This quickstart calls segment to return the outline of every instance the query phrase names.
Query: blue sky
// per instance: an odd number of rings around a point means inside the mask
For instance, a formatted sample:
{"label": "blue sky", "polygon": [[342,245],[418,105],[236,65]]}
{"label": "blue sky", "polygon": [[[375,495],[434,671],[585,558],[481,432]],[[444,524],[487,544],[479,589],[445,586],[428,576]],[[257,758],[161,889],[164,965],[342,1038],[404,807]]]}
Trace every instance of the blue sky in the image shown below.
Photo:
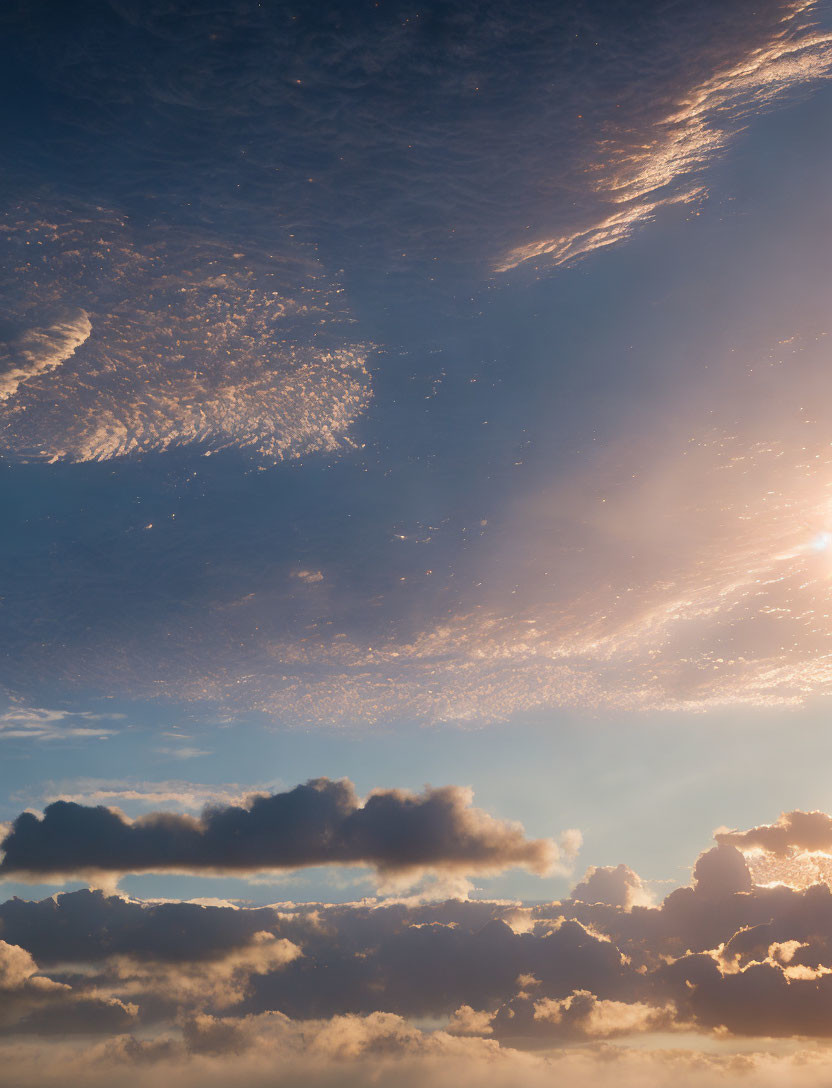
{"label": "blue sky", "polygon": [[[354,429],[355,450],[333,458],[318,454],[274,465],[230,449],[206,460],[204,448],[151,452],[89,464],[6,463],[2,470],[8,522],[3,543],[12,607],[8,607],[8,689],[22,705],[124,715],[110,721],[107,740],[4,740],[4,815],[43,801],[44,780],[70,792],[76,779],[289,785],[320,774],[351,777],[360,788],[465,782],[483,806],[540,834],[578,825],[586,838],[580,864],[632,863],[650,879],[673,879],[717,824],[755,822],[788,805],[828,805],[810,766],[790,771],[777,756],[781,729],[815,747],[823,743],[823,681],[806,706],[762,710],[725,705],[697,713],[608,707],[546,706],[524,712],[510,695],[503,723],[484,720],[432,720],[418,703],[395,705],[382,722],[364,721],[361,700],[331,723],[313,702],[305,720],[283,702],[272,712],[254,674],[244,682],[242,699],[230,692],[251,660],[252,675],[264,662],[252,628],[246,625],[239,652],[216,610],[271,589],[251,622],[269,624],[269,637],[296,639],[300,628],[334,622],[359,639],[410,636],[444,610],[475,605],[527,608],[539,594],[563,595],[559,532],[567,539],[566,580],[594,575],[596,556],[572,566],[570,528],[547,522],[527,540],[523,533],[550,486],[586,470],[602,479],[606,449],[628,450],[637,434],[662,444],[697,396],[706,405],[731,354],[762,363],[778,342],[796,336],[811,368],[824,359],[828,146],[818,139],[830,93],[822,86],[754,120],[707,170],[708,198],[695,206],[670,206],[626,240],[564,268],[489,279],[446,296],[410,273],[416,292],[389,276],[382,291],[369,271],[344,269],[344,282],[361,338],[380,346],[370,359],[374,401]],[[564,887],[565,876],[546,885],[517,873],[486,886],[503,894],[543,897]],[[176,688],[224,676],[228,654],[234,660],[214,699],[178,701]],[[176,641],[159,656],[161,624],[181,633],[183,619],[189,657],[181,665]],[[309,894],[327,894],[323,874]],[[671,806],[657,826],[654,809]]]}
{"label": "blue sky", "polygon": [[5,112],[0,209],[0,1056],[21,1087],[171,1084],[473,1086],[687,1083],[708,1088],[746,1070],[746,1085],[828,1081],[832,988],[832,733],[832,381],[830,367],[832,11],[827,0],[582,2],[353,0],[11,0],[0,14]]}

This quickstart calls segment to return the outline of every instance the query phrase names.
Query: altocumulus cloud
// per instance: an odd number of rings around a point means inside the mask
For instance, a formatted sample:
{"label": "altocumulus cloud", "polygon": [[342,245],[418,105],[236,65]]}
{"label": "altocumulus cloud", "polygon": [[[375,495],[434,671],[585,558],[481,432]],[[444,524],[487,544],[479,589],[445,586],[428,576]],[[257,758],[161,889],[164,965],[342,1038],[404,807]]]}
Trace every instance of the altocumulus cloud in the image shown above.
{"label": "altocumulus cloud", "polygon": [[104,208],[79,204],[15,207],[0,220],[0,249],[7,272],[0,271],[0,281],[9,298],[0,343],[0,446],[12,460],[97,461],[196,444],[207,454],[235,446],[273,463],[317,451],[329,453],[354,446],[348,432],[369,403],[371,392],[367,360],[371,347],[348,339],[349,318],[340,302],[341,288],[326,278],[317,263],[284,247],[277,256],[241,242],[243,250],[209,236],[161,230],[152,238],[137,238],[128,220]]}
{"label": "altocumulus cloud", "polygon": [[381,875],[414,874],[432,871],[447,873],[493,872],[520,866],[542,875],[552,871],[562,853],[573,854],[579,843],[577,832],[565,833],[562,850],[552,839],[528,839],[519,824],[501,821],[472,806],[472,791],[456,786],[425,790],[420,796],[401,790],[375,790],[362,804],[350,781],[319,778],[284,793],[251,797],[246,805],[208,806],[200,818],[168,812],[151,813],[132,821],[115,809],[58,801],[46,807],[42,818],[28,812],[20,814],[0,846],[4,853],[0,875],[38,879],[48,874],[128,873],[160,871],[246,873],[332,864],[373,866]]}

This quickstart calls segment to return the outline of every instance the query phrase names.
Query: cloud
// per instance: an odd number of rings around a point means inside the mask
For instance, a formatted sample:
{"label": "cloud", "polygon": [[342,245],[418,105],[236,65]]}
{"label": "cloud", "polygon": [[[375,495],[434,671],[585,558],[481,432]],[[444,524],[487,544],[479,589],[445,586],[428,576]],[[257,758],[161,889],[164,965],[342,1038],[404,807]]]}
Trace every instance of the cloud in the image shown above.
{"label": "cloud", "polygon": [[[315,262],[292,254],[260,254],[254,246],[239,254],[228,242],[172,229],[139,239],[127,220],[99,207],[70,205],[18,207],[0,223],[0,245],[13,269],[6,320],[21,329],[6,348],[7,370],[0,374],[0,446],[13,460],[98,461],[195,444],[207,454],[230,447],[243,448],[271,462],[350,447],[349,431],[370,402],[370,379],[366,364],[371,347],[351,341],[336,285],[326,283]],[[72,307],[75,316],[44,324],[50,313]]]}
{"label": "cloud", "polygon": [[742,831],[723,828],[717,830],[714,837],[719,842],[741,850],[755,882],[761,884],[785,883],[797,887],[808,887],[814,884],[832,880],[832,819],[824,812],[794,810],[782,813],[775,822]]}
{"label": "cloud", "polygon": [[[30,48],[22,50],[25,69],[61,103],[67,117],[77,117],[133,169],[118,173],[118,188],[143,192],[151,170],[159,209],[199,206],[204,216],[254,218],[254,233],[266,233],[280,217],[292,224],[292,232],[335,253],[336,266],[397,275],[404,269],[467,268],[477,275],[534,247],[588,234],[616,209],[614,199],[652,186],[664,200],[663,174],[693,173],[717,147],[724,126],[731,134],[742,121],[741,90],[746,109],[788,86],[786,66],[810,65],[789,55],[778,35],[798,32],[815,7],[772,0],[720,4],[712,0],[682,8],[663,0],[647,0],[642,19],[629,23],[603,4],[577,8],[485,0],[477,6],[411,16],[406,4],[397,3],[383,19],[367,21],[360,10],[339,11],[336,23],[327,7],[283,23],[271,9],[252,5],[232,16],[214,2],[205,25],[120,3],[105,26],[90,12],[81,13],[60,44],[40,33],[34,10],[9,20]],[[244,28],[247,42],[231,72],[218,42]],[[70,124],[64,154],[82,156],[92,135]],[[742,71],[756,60],[767,69],[746,87]],[[599,162],[608,167],[607,193],[597,167],[588,174],[586,164]],[[586,192],[594,183],[601,190],[586,216]],[[84,69],[66,59],[87,50]],[[144,124],[130,130],[132,111],[140,111]],[[635,165],[627,158],[648,144]],[[769,55],[779,43],[783,57]],[[687,109],[687,122],[673,119]]]}
{"label": "cloud", "polygon": [[829,488],[832,482],[830,385],[822,335],[812,343],[792,337],[751,353],[737,352],[714,378],[676,387],[672,402],[652,406],[639,438],[624,435],[560,479],[532,484],[507,512],[504,529],[481,554],[478,567],[491,589],[449,597],[446,613],[400,631],[391,625],[369,637],[359,630],[322,625],[298,637],[282,634],[242,661],[226,660],[176,688],[191,698],[211,697],[227,707],[245,706],[301,723],[418,721],[485,724],[553,707],[641,712],[706,712],[717,707],[788,707],[832,690],[832,636],[822,618],[832,606]]}
{"label": "cloud", "polygon": [[420,1029],[395,1017],[376,1015],[364,1018],[341,1018],[328,1022],[295,1022],[279,1017],[257,1017],[242,1023],[202,1015],[186,1022],[181,1034],[149,1038],[128,1035],[100,1044],[55,1043],[37,1048],[25,1043],[1,1048],[0,1057],[20,1088],[51,1088],[68,1082],[106,1088],[116,1079],[129,1088],[144,1088],[159,1081],[175,1088],[219,1088],[232,1082],[242,1088],[289,1088],[300,1083],[315,1088],[359,1088],[369,1082],[382,1088],[419,1088],[427,1083],[439,1088],[512,1088],[519,1083],[534,1088],[558,1083],[566,1088],[643,1088],[673,1082],[692,1088],[710,1088],[739,1083],[752,1088],[770,1088],[783,1083],[806,1088],[825,1082],[830,1074],[829,1054],[823,1047],[802,1047],[799,1053],[779,1053],[768,1048],[698,1050],[688,1045],[651,1049],[604,1044],[534,1052],[498,1046],[491,1040],[454,1037],[445,1032]]}
{"label": "cloud", "polygon": [[185,760],[207,756],[213,754],[213,750],[205,749],[201,749],[193,746],[175,747],[162,746],[154,750],[157,753],[174,759]]}
{"label": "cloud", "polygon": [[[455,1037],[488,1039],[497,1048],[698,1032],[711,1038],[832,1036],[832,890],[826,882],[807,887],[755,886],[740,850],[720,842],[698,857],[690,886],[677,888],[655,907],[623,902],[618,869],[595,870],[575,888],[585,895],[596,873],[616,876],[614,903],[593,896],[527,905],[483,900],[371,901],[349,904],[285,904],[256,908],[188,903],[142,903],[89,891],[66,893],[36,903],[13,899],[0,906],[0,932],[7,947],[2,985],[16,992],[27,987],[131,1009],[137,1024],[179,1032],[191,1050],[216,1054],[226,1046],[245,1051],[268,1022],[328,1025],[320,1044],[334,1053],[359,1054],[370,1023],[393,1025],[389,1046],[396,1052],[395,1038],[409,1038],[410,1022],[428,1019]],[[635,886],[627,869],[624,888]]]}
{"label": "cloud", "polygon": [[449,1018],[448,1025],[446,1029],[449,1034],[454,1035],[483,1037],[491,1034],[493,1030],[491,1024],[494,1014],[486,1011],[476,1011],[468,1005],[461,1005]]}
{"label": "cloud", "polygon": [[265,786],[261,789],[244,788],[241,784],[211,784],[180,780],[149,781],[127,780],[121,782],[95,778],[81,778],[65,781],[40,783],[38,790],[19,791],[12,795],[12,800],[22,801],[29,807],[61,800],[89,806],[109,802],[141,809],[157,807],[161,805],[173,806],[178,810],[199,811],[209,804],[243,804],[250,794],[271,792]]}
{"label": "cloud", "polygon": [[760,850],[780,858],[788,857],[792,853],[804,851],[832,853],[832,817],[820,811],[807,812],[795,810],[781,815],[774,823],[760,826],[744,831],[718,830],[715,834],[716,841],[743,850]]}
{"label": "cloud", "polygon": [[255,932],[248,943],[229,949],[220,955],[193,961],[180,956],[176,962],[152,960],[134,955],[110,956],[96,978],[96,985],[115,988],[121,997],[190,1011],[207,1008],[215,1012],[240,1004],[250,989],[252,976],[278,972],[302,955],[300,947],[265,930]]}
{"label": "cloud", "polygon": [[[426,790],[421,796],[398,790],[375,791],[361,804],[351,783],[321,778],[284,793],[252,797],[246,806],[208,806],[200,818],[163,812],[151,813],[131,821],[115,810],[60,801],[47,805],[42,819],[30,813],[20,814],[0,846],[4,852],[0,875],[39,879],[48,874],[120,873],[160,871],[249,873],[330,864],[368,865],[385,877],[434,871],[454,873],[495,872],[518,865],[542,875],[552,871],[561,853],[552,839],[527,840],[521,825],[498,820],[472,805],[472,791],[453,786]],[[567,851],[574,847],[574,834],[566,843]]]}
{"label": "cloud", "polygon": [[0,365],[6,364],[0,374],[0,401],[6,401],[17,392],[21,384],[57,368],[88,340],[92,330],[89,315],[82,309],[74,314],[44,329],[31,329],[24,332],[16,344],[10,358],[0,356]]}
{"label": "cloud", "polygon": [[[293,559],[293,600],[243,586],[231,621],[226,600],[205,603],[221,583],[186,580],[201,619],[150,593],[134,623],[113,603],[131,592],[128,575],[106,590],[93,578],[82,607],[97,618],[83,636],[44,572],[39,597],[8,601],[5,614],[20,630],[46,633],[23,638],[9,665],[10,682],[28,688],[43,669],[141,696],[149,691],[215,701],[226,712],[256,710],[301,723],[387,720],[490,722],[552,706],[646,710],[706,710],[712,706],[794,704],[829,682],[824,631],[805,622],[805,602],[818,594],[817,557],[801,550],[798,530],[819,518],[822,467],[813,499],[801,485],[802,459],[777,431],[745,440],[729,430],[711,442],[707,427],[694,427],[697,451],[655,445],[642,459],[623,453],[619,479],[607,464],[574,482],[583,498],[547,492],[532,499],[542,509],[572,499],[577,523],[592,524],[597,541],[551,532],[538,541],[542,563],[551,571],[555,540],[567,550],[609,543],[586,586],[579,578],[547,607],[548,586],[508,602],[450,591],[419,629],[384,621],[368,634],[363,617],[382,613],[394,597],[382,574],[372,588],[378,608],[347,611],[344,586],[322,554]],[[46,77],[86,103],[141,101],[166,133],[171,99],[204,138],[188,157],[182,183],[213,178],[223,145],[235,164],[247,131],[272,182],[294,157],[276,150],[272,102],[294,103],[284,116],[290,147],[321,139],[315,161],[367,163],[370,147],[380,169],[361,168],[361,187],[347,165],[314,196],[290,196],[319,204],[298,229],[315,238],[346,230],[345,192],[363,204],[349,258],[388,244],[398,230],[423,238],[433,261],[436,238],[465,237],[504,253],[521,237],[572,238],[592,227],[604,241],[624,234],[649,205],[681,195],[728,135],[775,96],[814,86],[829,53],[822,34],[807,27],[817,7],[771,4],[654,5],[636,29],[600,13],[487,4],[476,20],[464,13],[465,56],[455,49],[456,37],[396,23],[348,35],[315,25],[276,32],[260,9],[238,16],[272,58],[241,57],[239,72],[218,71],[215,47],[194,24],[173,33],[156,12],[115,19],[120,29],[96,29],[96,42],[147,28],[160,52],[140,63],[102,45],[96,63],[68,73],[62,54]],[[368,351],[326,270],[277,225],[245,244],[206,227],[140,226],[109,209],[36,198],[7,217],[1,238],[9,256],[10,340],[82,310],[91,319],[92,335],[57,369],[26,381],[0,410],[0,441],[11,458],[107,459],[194,443],[205,452],[241,446],[268,460],[294,459],[313,449],[350,450],[372,395]],[[677,519],[690,525],[685,495],[702,498],[702,525],[750,504],[752,521],[695,554],[665,531]],[[702,471],[661,516],[644,518],[644,479],[656,484],[659,466],[675,477],[694,458]],[[378,126],[379,109],[355,110],[348,91],[357,70],[369,101],[402,103],[396,124]],[[426,131],[423,93],[434,108],[455,100],[472,123]],[[312,85],[350,122],[315,133]],[[590,502],[609,481],[618,489],[617,521],[598,517]],[[487,572],[486,586],[518,581],[505,551]],[[644,523],[663,538],[661,553],[622,531]],[[145,558],[148,585],[159,571],[158,519]],[[275,55],[305,70],[288,92]],[[719,482],[744,475],[752,495],[726,495]],[[597,187],[588,216],[574,210],[590,178]],[[109,113],[97,116],[98,131],[121,132]],[[409,599],[400,613],[425,615],[426,601]],[[793,479],[777,480],[777,461],[792,459]],[[419,96],[398,93],[417,71]],[[366,562],[363,545],[346,560],[351,569]],[[453,585],[462,586],[468,564],[459,557]],[[373,218],[381,191],[392,194],[379,218]],[[526,532],[522,515],[510,531],[520,541]],[[309,61],[321,41],[328,64]],[[71,33],[88,49],[83,20]],[[202,188],[208,223],[216,208]],[[788,624],[799,637],[776,639]]]}
{"label": "cloud", "polygon": [[796,0],[783,6],[783,16],[766,43],[751,46],[747,53],[696,83],[646,130],[620,132],[600,142],[599,160],[586,168],[601,202],[598,218],[569,233],[515,247],[498,262],[496,272],[506,272],[526,262],[545,260],[559,266],[629,238],[637,228],[653,218],[660,208],[700,200],[707,191],[701,180],[705,170],[756,114],[797,90],[803,90],[832,74],[832,35],[814,29],[810,20],[817,10],[814,0]]}
{"label": "cloud", "polygon": [[629,908],[636,904],[645,905],[649,904],[649,896],[644,888],[640,877],[626,865],[621,864],[615,867],[590,867],[583,879],[572,889],[571,897],[589,903],[604,903],[616,907]]}
{"label": "cloud", "polygon": [[292,576],[307,584],[314,584],[323,581],[324,577],[323,573],[318,570],[312,570],[303,569],[292,572]]}
{"label": "cloud", "polygon": [[558,1000],[547,998],[534,1002],[534,1020],[563,1029],[568,1037],[605,1038],[622,1035],[630,1035],[677,1028],[675,1006],[657,1007],[640,1002],[629,1003],[609,1000],[600,1000],[589,991],[577,990],[566,998]]}
{"label": "cloud", "polygon": [[86,1034],[121,1032],[134,1027],[136,1008],[116,998],[77,993],[68,985],[53,980],[39,973],[37,965],[27,950],[0,939],[0,1036],[10,1033],[47,1035],[80,1032]]}
{"label": "cloud", "polygon": [[0,740],[19,740],[50,741],[78,738],[91,738],[104,739],[116,734],[118,730],[95,723],[102,722],[112,723],[124,718],[120,713],[104,714],[21,706],[15,706],[0,715]]}
{"label": "cloud", "polygon": [[[58,895],[36,902],[14,898],[0,905],[0,933],[11,942],[26,948],[39,963],[50,965],[74,962],[93,964],[115,957],[120,960],[149,961],[174,965],[227,960],[256,943],[256,934],[276,930],[277,912],[271,908],[242,909],[177,902],[143,903],[85,890]],[[302,927],[295,927],[295,937]]]}

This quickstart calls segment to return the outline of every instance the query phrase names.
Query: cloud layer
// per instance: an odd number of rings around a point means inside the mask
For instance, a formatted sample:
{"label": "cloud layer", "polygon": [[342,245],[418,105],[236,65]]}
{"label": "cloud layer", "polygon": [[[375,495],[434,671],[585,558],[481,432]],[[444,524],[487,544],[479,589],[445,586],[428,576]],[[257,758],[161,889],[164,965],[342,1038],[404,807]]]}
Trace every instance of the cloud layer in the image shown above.
{"label": "cloud layer", "polygon": [[313,1034],[326,1024],[348,1053],[356,1046],[347,1024],[385,1023],[401,1041],[411,1030],[408,1021],[429,1019],[452,1037],[489,1039],[492,1048],[587,1043],[698,1032],[713,1039],[832,1037],[832,891],[825,881],[809,887],[755,884],[740,850],[721,842],[698,857],[690,886],[675,889],[657,906],[639,905],[621,891],[641,887],[637,876],[624,866],[591,869],[563,901],[538,904],[451,899],[437,902],[377,901],[339,905],[287,903],[254,908],[176,902],[142,903],[89,891],[69,892],[36,903],[15,899],[0,905],[0,983],[8,1022],[43,1031],[85,1030],[120,1034],[131,1027],[170,1031],[187,1049],[209,1053],[247,1052],[269,1036],[270,1024],[304,1024]]}

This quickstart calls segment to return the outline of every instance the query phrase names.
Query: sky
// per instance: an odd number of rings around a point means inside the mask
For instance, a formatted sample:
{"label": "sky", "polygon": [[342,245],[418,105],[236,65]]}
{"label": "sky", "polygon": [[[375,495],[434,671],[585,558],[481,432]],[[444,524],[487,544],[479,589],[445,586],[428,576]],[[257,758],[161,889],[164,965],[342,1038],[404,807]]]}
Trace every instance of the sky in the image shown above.
{"label": "sky", "polygon": [[832,10],[826,0],[581,0],[577,2],[354,0],[10,0],[1,10],[4,167],[0,182],[0,912],[0,1054],[20,1084],[270,1084],[537,1084],[772,1083],[828,1080],[832,965],[832,739],[832,377],[830,373]]}

